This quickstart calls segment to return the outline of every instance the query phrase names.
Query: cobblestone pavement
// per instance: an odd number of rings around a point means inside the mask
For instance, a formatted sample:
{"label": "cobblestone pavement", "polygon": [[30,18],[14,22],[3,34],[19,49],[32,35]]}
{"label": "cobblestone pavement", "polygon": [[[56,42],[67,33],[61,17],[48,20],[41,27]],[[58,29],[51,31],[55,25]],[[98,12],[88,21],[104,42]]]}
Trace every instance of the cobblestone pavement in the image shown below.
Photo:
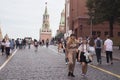
{"label": "cobblestone pavement", "polygon": [[[5,53],[2,55],[2,53],[0,53],[0,67],[6,61],[7,57],[6,57]],[[12,54],[15,50],[11,51]],[[0,51],[1,52],[1,51]],[[11,54],[10,55],[11,55]]]}
{"label": "cobblestone pavement", "polygon": [[[97,65],[95,58],[94,57],[93,65],[94,66],[98,67],[96,68],[92,67],[91,65],[89,65],[88,70],[87,78],[83,78],[81,75],[81,65],[78,63],[77,63],[75,68],[75,72],[74,72],[76,77],[74,78],[68,77],[67,74],[67,65],[65,65],[64,56],[64,54],[62,53],[57,53],[57,48],[54,46],[50,46],[49,48],[43,47],[39,47],[39,49],[36,53],[34,47],[31,48],[33,49],[28,49],[18,50],[17,52],[7,64],[0,72],[0,80],[120,80],[120,78],[117,77],[113,75],[111,75],[105,72],[98,69],[96,69],[98,68],[106,70],[111,72],[116,75],[120,76],[120,72],[119,65],[120,67],[120,62],[116,60],[115,59],[114,64],[109,66],[105,64],[106,62],[104,57],[102,58],[103,60],[102,65]],[[0,58],[0,61],[2,64],[1,60]]]}

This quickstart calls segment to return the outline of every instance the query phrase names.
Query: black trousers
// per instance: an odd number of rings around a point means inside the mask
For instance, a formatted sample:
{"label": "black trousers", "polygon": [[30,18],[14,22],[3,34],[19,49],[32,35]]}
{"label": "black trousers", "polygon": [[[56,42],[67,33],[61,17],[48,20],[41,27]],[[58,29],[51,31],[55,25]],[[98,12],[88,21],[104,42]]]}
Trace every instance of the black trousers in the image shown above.
{"label": "black trousers", "polygon": [[10,54],[10,47],[6,47],[6,55],[9,56]]}
{"label": "black trousers", "polygon": [[2,51],[0,52],[4,53],[4,48],[6,47],[2,46],[1,47]]}
{"label": "black trousers", "polygon": [[101,48],[96,48],[96,52],[97,62],[100,63],[101,63]]}
{"label": "black trousers", "polygon": [[110,59],[112,61],[113,60],[112,51],[106,51],[106,59],[108,64]]}

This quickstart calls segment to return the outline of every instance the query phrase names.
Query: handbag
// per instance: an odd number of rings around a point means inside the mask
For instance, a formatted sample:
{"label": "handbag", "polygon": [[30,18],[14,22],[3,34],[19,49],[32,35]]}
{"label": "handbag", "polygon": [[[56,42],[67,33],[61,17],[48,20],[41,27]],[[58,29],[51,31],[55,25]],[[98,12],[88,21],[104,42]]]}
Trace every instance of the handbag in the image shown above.
{"label": "handbag", "polygon": [[90,59],[91,54],[90,56],[90,53],[86,52],[85,52],[84,55],[86,58],[86,62],[89,63],[93,61]]}

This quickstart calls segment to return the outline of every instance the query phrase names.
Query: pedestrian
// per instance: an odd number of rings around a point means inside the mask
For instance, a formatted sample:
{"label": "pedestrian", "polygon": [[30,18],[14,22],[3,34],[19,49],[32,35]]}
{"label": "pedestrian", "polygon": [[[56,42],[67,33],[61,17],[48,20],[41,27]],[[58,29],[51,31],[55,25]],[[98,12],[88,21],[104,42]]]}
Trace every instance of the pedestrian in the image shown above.
{"label": "pedestrian", "polygon": [[42,40],[42,46],[46,43],[44,42],[46,41]]}
{"label": "pedestrian", "polygon": [[19,46],[19,38],[18,37],[16,41],[15,42],[16,46],[16,50]]}
{"label": "pedestrian", "polygon": [[31,45],[31,39],[29,39],[28,42],[28,49],[30,49]]}
{"label": "pedestrian", "polygon": [[88,54],[89,48],[88,50],[89,46],[89,45],[86,38],[83,38],[83,39],[82,43],[78,49],[79,50],[79,54],[78,59],[80,62],[82,66],[82,74],[80,74],[84,77],[86,77],[87,70],[88,66],[88,63],[92,61],[90,61],[91,59],[90,58],[90,54]]}
{"label": "pedestrian", "polygon": [[26,39],[23,39],[22,43],[25,50],[26,46]]}
{"label": "pedestrian", "polygon": [[98,35],[97,39],[95,41],[95,49],[97,60],[98,64],[101,64],[102,62],[101,56],[101,52],[103,45],[102,38],[101,40],[100,35]]}
{"label": "pedestrian", "polygon": [[19,49],[22,49],[22,39],[19,39]]}
{"label": "pedestrian", "polygon": [[3,56],[5,49],[5,39],[3,39],[1,43],[1,50]]}
{"label": "pedestrian", "polygon": [[69,37],[68,37],[64,40],[63,47],[63,51],[65,55],[65,59],[66,65],[68,64],[68,60],[67,53],[68,53],[67,48],[67,41]]}
{"label": "pedestrian", "polygon": [[10,41],[10,47],[11,51],[14,50],[14,44],[15,46],[14,39],[13,39],[11,40]]}
{"label": "pedestrian", "polygon": [[8,57],[10,54],[10,42],[8,38],[5,43],[6,56]]}
{"label": "pedestrian", "polygon": [[42,43],[40,39],[39,44],[41,47],[42,45]]}
{"label": "pedestrian", "polygon": [[38,48],[38,41],[36,39],[34,40],[35,52],[37,52]]}
{"label": "pedestrian", "polygon": [[58,53],[62,53],[63,51],[63,45],[61,41],[59,41],[58,44]]}
{"label": "pedestrian", "polygon": [[[107,37],[107,38],[104,43],[104,49],[106,53],[106,58],[108,66],[109,64],[113,64],[113,54],[112,56],[113,50],[113,42],[110,38],[108,34]],[[109,61],[110,58],[110,63]]]}
{"label": "pedestrian", "polygon": [[71,34],[70,37],[67,42],[67,46],[68,54],[67,52],[69,62],[68,65],[68,76],[75,77],[74,72],[74,71],[76,60],[77,47],[77,43],[75,34]]}
{"label": "pedestrian", "polygon": [[93,57],[95,54],[95,41],[93,37],[94,36],[91,36],[88,42],[89,44],[89,52],[92,58],[92,62],[93,61]]}
{"label": "pedestrian", "polygon": [[46,42],[46,46],[48,49],[49,43],[49,39],[47,39]]}

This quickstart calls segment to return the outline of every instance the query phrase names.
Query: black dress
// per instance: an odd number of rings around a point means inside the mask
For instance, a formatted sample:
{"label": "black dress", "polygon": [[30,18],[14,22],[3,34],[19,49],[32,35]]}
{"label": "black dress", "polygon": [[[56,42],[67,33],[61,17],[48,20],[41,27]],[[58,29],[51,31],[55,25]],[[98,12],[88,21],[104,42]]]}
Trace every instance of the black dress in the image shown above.
{"label": "black dress", "polygon": [[86,60],[86,56],[85,55],[84,56],[85,52],[81,52],[80,58],[80,62],[90,63],[92,61],[90,59]]}
{"label": "black dress", "polygon": [[87,63],[86,58],[84,54],[85,54],[85,52],[81,52],[80,58],[80,62],[84,62]]}

